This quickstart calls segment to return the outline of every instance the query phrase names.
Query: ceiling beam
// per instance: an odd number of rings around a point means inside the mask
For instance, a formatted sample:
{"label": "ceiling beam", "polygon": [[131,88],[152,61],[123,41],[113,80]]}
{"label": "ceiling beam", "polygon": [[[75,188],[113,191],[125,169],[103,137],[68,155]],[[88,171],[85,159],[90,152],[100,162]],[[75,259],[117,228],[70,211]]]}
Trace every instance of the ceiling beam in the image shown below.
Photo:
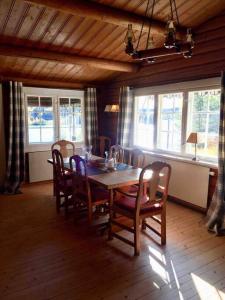
{"label": "ceiling beam", "polygon": [[47,50],[41,50],[36,48],[32,48],[17,46],[0,44],[0,55],[16,57],[29,58],[59,63],[79,65],[83,65],[87,67],[91,67],[95,68],[115,71],[126,72],[136,72],[139,68],[139,64],[117,61],[93,57],[81,56],[73,54],[58,52]]}
{"label": "ceiling beam", "polygon": [[[90,18],[119,26],[125,27],[127,28],[128,24],[132,24],[134,29],[140,31],[144,20],[145,24],[143,28],[144,31],[148,31],[149,27],[149,23],[150,19],[140,15],[113,7],[98,3],[84,0],[25,0],[25,2],[36,4],[55,9],[64,13],[73,15],[77,15],[81,17]],[[165,25],[167,24],[159,20],[153,19],[152,22],[152,29],[158,32],[158,33],[165,34]],[[186,29],[182,27],[177,28],[178,38],[183,37],[186,33]]]}
{"label": "ceiling beam", "polygon": [[95,85],[91,84],[85,83],[63,81],[51,80],[42,79],[38,79],[30,78],[18,75],[4,74],[0,74],[0,81],[8,81],[10,80],[22,82],[24,85],[29,86],[45,87],[60,88],[76,89],[80,89],[82,90],[86,87],[91,87]]}

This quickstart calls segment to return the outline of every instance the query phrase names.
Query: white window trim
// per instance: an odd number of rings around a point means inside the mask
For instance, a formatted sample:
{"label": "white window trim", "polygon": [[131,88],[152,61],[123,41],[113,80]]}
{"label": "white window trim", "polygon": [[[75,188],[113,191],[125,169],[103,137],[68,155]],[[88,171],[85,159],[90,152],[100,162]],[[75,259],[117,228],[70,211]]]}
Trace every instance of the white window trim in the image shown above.
{"label": "white window trim", "polygon": [[[219,77],[213,78],[200,80],[183,82],[179,83],[165,85],[150,87],[140,88],[134,89],[134,97],[135,99],[140,96],[148,96],[153,95],[155,100],[155,114],[156,118],[155,122],[154,141],[154,149],[150,149],[142,147],[146,152],[155,153],[155,154],[172,156],[186,159],[190,159],[194,156],[185,152],[185,147],[187,128],[188,104],[188,92],[202,90],[220,89],[220,84],[221,78]],[[170,93],[177,93],[182,91],[183,95],[182,123],[181,140],[181,152],[170,151],[164,150],[157,148],[158,129],[159,99],[159,94]],[[200,156],[201,161],[216,163],[218,158],[213,158]],[[134,131],[132,143],[133,147],[140,147],[140,145],[135,145],[134,141],[134,137],[135,131]],[[137,108],[137,101],[135,101],[135,112]],[[134,111],[134,120],[136,123],[136,114]]]}
{"label": "white window trim", "polygon": [[28,128],[27,123],[28,125],[27,102],[27,96],[45,96],[52,97],[53,101],[54,123],[54,129],[55,129],[54,133],[55,141],[59,140],[59,126],[56,124],[59,124],[58,108],[59,98],[65,97],[74,98],[79,98],[81,101],[81,108],[83,117],[82,120],[83,137],[83,141],[79,142],[74,142],[75,146],[79,148],[84,145],[85,137],[85,128],[84,105],[84,90],[70,90],[42,88],[32,87],[23,87],[24,94],[25,108],[25,152],[43,151],[47,151],[51,149],[52,143],[33,143],[29,144],[28,137]]}

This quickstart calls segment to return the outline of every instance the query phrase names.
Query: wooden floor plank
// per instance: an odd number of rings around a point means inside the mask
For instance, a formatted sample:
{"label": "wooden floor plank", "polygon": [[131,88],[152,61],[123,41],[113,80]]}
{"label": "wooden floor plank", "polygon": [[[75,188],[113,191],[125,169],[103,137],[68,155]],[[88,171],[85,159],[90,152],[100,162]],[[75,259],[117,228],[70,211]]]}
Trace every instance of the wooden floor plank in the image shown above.
{"label": "wooden floor plank", "polygon": [[[204,225],[204,215],[173,203],[168,203],[167,214],[167,245],[162,247],[155,243],[149,236],[149,231],[141,235],[141,254],[138,258],[133,256],[133,249],[127,245],[115,239],[109,242],[106,234],[102,236],[94,230],[88,230],[84,221],[75,224],[72,215],[66,220],[63,214],[57,215],[54,200],[52,196],[52,186],[50,183],[28,185],[23,188],[23,194],[12,196],[0,196],[0,299],[7,300],[65,300],[81,299],[102,300],[138,299],[143,300],[152,299],[178,300],[195,299],[225,299],[225,239],[208,233]],[[120,232],[124,236],[128,237],[130,233]],[[208,292],[211,298],[207,297]]]}

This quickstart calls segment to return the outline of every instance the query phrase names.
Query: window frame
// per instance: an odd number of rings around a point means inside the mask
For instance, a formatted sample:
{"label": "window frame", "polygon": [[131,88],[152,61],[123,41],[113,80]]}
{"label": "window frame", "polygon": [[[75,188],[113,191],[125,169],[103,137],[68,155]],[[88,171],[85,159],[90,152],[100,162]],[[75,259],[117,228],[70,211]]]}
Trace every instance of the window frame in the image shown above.
{"label": "window frame", "polygon": [[[220,83],[220,77],[215,78],[207,79],[202,80],[190,81],[178,83],[159,86],[143,88],[139,88],[134,90],[134,109],[135,107],[134,116],[134,120],[136,123],[137,109],[137,98],[141,96],[154,96],[154,102],[155,111],[154,115],[156,116],[154,119],[154,138],[153,149],[146,148],[135,144],[135,139],[134,135],[136,132],[134,129],[132,140],[132,147],[140,147],[144,150],[161,154],[176,156],[177,157],[191,158],[194,156],[191,154],[186,152],[186,142],[188,126],[188,111],[189,113],[188,96],[189,92],[205,90],[212,90],[221,88]],[[159,132],[159,95],[164,94],[169,94],[172,93],[183,93],[182,117],[181,128],[181,145],[180,152],[177,152],[168,150],[164,150],[157,147],[157,141]],[[217,158],[201,156],[198,156],[201,160],[209,162],[213,162],[217,161]],[[134,122],[134,127],[136,126]]]}
{"label": "window frame", "polygon": [[[25,132],[25,152],[40,151],[46,151],[51,149],[51,145],[56,141],[60,140],[60,130],[59,128],[60,124],[59,122],[60,118],[59,113],[59,99],[64,97],[67,98],[76,98],[81,100],[82,127],[82,135],[83,139],[79,142],[73,142],[76,147],[82,147],[85,142],[85,119],[84,96],[84,90],[78,90],[56,89],[43,88],[31,87],[24,87],[24,95],[25,117],[25,125],[24,123],[25,128],[24,132]],[[54,123],[54,139],[53,143],[29,143],[29,137],[28,132],[29,128],[28,123],[28,102],[26,98],[30,96],[43,97],[51,97],[53,105]]]}

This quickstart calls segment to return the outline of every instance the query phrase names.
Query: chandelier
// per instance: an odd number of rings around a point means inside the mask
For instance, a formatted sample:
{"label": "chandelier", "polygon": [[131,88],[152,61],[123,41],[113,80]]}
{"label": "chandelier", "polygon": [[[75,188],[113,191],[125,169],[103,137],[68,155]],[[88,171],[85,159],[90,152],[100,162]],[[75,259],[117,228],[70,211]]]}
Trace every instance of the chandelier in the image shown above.
{"label": "chandelier", "polygon": [[[192,58],[192,50],[194,47],[194,43],[191,29],[188,27],[185,40],[177,39],[176,35],[176,26],[179,27],[180,25],[177,10],[176,4],[175,0],[169,0],[170,8],[170,16],[165,27],[165,38],[163,47],[157,48],[154,47],[154,43],[152,33],[153,14],[156,0],[153,0],[152,6],[150,8],[150,0],[148,0],[145,12],[145,16],[137,42],[136,41],[135,36],[132,29],[132,24],[128,24],[128,29],[125,38],[125,46],[126,44],[125,52],[134,59],[137,60],[145,61],[149,63],[153,63],[157,58],[166,56],[175,55],[183,55],[184,58]],[[146,19],[149,18],[147,36],[145,45],[144,49],[140,49],[140,42],[145,33],[143,31],[145,25],[146,28]]]}

